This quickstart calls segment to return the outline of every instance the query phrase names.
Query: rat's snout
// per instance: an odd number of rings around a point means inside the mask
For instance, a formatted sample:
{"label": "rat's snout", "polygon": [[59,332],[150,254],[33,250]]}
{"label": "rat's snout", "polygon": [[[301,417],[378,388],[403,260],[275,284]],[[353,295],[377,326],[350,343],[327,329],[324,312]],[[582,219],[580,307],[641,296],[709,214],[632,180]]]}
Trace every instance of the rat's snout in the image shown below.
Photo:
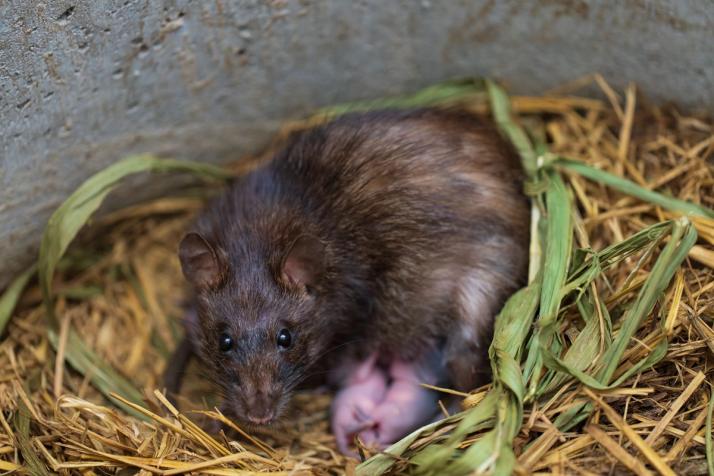
{"label": "rat's snout", "polygon": [[281,397],[280,391],[273,385],[269,382],[262,381],[243,381],[241,385],[244,414],[245,419],[254,424],[263,425],[272,422],[277,416],[278,403]]}
{"label": "rat's snout", "polygon": [[248,392],[245,399],[246,411],[246,418],[252,423],[262,425],[271,422],[275,417],[275,401],[278,396],[264,391],[257,390],[254,392]]}

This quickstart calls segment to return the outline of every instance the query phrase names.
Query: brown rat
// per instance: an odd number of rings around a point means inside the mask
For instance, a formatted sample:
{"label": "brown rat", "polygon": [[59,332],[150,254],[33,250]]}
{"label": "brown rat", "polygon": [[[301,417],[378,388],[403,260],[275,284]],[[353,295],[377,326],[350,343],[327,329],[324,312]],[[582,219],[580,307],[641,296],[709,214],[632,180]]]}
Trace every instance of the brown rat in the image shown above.
{"label": "brown rat", "polygon": [[[189,334],[194,347],[221,389],[229,409],[242,419],[258,424],[270,423],[281,415],[294,388],[321,362],[340,359],[336,374],[348,374],[357,366],[368,379],[359,383],[369,390],[350,386],[349,375],[340,376],[345,387],[334,415],[351,413],[353,404],[376,408],[386,399],[396,408],[404,402],[432,402],[416,382],[426,374],[430,383],[470,390],[488,374],[487,353],[494,317],[508,296],[525,282],[529,225],[528,201],[521,193],[522,172],[516,153],[488,121],[465,112],[423,109],[347,114],[325,125],[294,134],[267,165],[241,178],[206,208],[179,247],[183,273],[196,289],[197,324]],[[333,428],[342,432],[341,448],[363,428],[350,430],[356,421],[372,425],[370,437],[379,443],[378,424],[390,425],[354,411],[350,417],[333,417]],[[428,366],[416,365],[430,354]],[[393,426],[388,439],[397,439]]]}

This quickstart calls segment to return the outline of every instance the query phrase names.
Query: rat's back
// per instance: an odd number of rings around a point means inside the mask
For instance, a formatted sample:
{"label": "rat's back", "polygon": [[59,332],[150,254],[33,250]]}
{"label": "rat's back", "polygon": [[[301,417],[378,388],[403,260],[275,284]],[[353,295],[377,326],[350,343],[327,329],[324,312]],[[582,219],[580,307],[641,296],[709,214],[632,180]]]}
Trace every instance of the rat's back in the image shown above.
{"label": "rat's back", "polygon": [[[361,235],[369,233],[371,240],[391,239],[393,233],[408,241],[409,229],[431,236],[492,232],[496,230],[520,233],[528,215],[524,212],[526,201],[521,192],[522,171],[516,154],[489,122],[466,112],[426,109],[405,111],[379,111],[346,115],[324,126],[297,134],[271,164],[278,183],[287,184],[283,190],[294,198],[299,195],[300,202],[310,213],[337,223],[338,228],[353,231],[358,227]],[[419,236],[417,241],[423,241],[427,236]]]}

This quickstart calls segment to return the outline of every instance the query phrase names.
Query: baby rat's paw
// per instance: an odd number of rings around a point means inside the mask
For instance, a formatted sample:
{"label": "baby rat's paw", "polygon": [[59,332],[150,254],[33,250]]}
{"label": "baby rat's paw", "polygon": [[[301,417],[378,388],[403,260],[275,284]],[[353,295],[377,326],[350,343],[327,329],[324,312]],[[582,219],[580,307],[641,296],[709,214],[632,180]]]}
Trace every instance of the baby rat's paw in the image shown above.
{"label": "baby rat's paw", "polygon": [[412,382],[402,381],[395,381],[390,385],[384,400],[373,411],[374,428],[360,434],[361,438],[367,446],[375,445],[381,449],[395,442],[410,432],[429,422],[438,410],[437,404],[438,398],[437,393]]}
{"label": "baby rat's paw", "polygon": [[335,436],[338,448],[344,454],[355,455],[350,449],[354,436],[374,425],[373,413],[378,404],[383,400],[386,392],[387,378],[384,372],[373,366],[373,372],[364,375],[362,379],[347,386],[338,392],[332,406],[332,431]]}
{"label": "baby rat's paw", "polygon": [[376,446],[381,449],[395,442],[410,432],[431,421],[438,410],[437,404],[438,396],[436,392],[421,386],[420,382],[432,384],[439,382],[444,371],[441,365],[441,355],[437,352],[431,352],[415,362],[407,362],[397,359],[390,366],[389,375],[392,379],[384,398],[371,413],[375,426],[359,434],[366,446]]}

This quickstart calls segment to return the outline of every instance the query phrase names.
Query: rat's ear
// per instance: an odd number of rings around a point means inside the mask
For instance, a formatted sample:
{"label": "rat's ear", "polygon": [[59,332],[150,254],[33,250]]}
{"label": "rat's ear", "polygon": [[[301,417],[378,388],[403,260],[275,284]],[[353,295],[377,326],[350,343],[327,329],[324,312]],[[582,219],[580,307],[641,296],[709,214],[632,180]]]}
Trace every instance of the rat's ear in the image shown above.
{"label": "rat's ear", "polygon": [[315,287],[321,279],[325,267],[324,260],[324,255],[325,247],[318,238],[308,235],[303,235],[296,240],[282,264],[281,274],[281,278],[286,285],[293,288],[308,290]]}
{"label": "rat's ear", "polygon": [[200,234],[191,232],[187,234],[182,240],[179,246],[179,256],[184,276],[190,282],[197,288],[201,289],[208,288],[214,288],[221,284],[225,276],[227,270],[227,266],[223,254],[208,243]]}

